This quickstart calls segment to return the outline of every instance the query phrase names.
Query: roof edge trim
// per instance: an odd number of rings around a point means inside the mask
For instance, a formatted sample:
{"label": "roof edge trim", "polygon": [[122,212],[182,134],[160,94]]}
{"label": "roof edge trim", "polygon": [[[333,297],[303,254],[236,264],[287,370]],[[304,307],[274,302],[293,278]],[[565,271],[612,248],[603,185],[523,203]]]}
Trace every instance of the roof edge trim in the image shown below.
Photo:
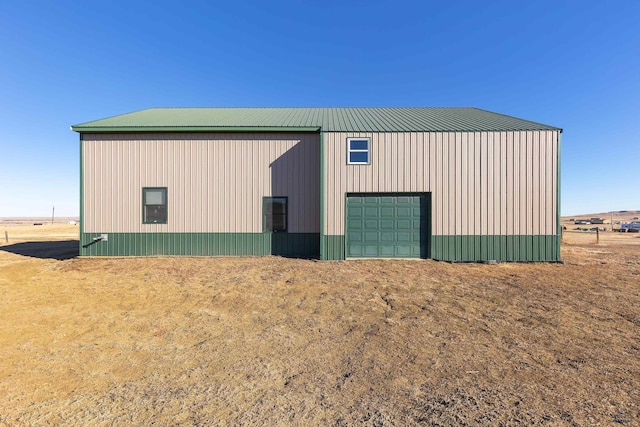
{"label": "roof edge trim", "polygon": [[113,127],[87,126],[78,125],[71,126],[71,130],[80,133],[108,133],[131,132],[318,132],[322,129],[319,127],[262,127],[258,126],[250,127],[225,127],[195,126],[191,127],[187,126],[119,126]]}

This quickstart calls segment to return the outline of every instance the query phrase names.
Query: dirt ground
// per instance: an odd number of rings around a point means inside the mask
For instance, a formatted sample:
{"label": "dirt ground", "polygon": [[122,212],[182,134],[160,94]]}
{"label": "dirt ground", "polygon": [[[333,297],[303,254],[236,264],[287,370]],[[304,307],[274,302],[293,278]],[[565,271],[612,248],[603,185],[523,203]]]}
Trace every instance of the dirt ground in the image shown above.
{"label": "dirt ground", "polygon": [[111,425],[288,425],[357,426],[452,425],[556,425],[577,426],[640,425],[640,236],[602,233],[599,245],[590,233],[566,233],[561,254],[567,264],[454,264],[431,261],[387,260],[323,262],[272,257],[248,258],[77,258],[77,225],[57,225],[0,227],[0,426]]}

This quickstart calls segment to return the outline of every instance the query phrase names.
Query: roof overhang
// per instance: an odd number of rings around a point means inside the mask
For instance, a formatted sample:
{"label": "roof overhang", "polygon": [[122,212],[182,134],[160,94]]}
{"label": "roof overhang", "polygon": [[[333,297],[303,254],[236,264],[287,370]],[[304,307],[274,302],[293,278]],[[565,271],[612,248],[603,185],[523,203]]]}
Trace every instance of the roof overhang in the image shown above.
{"label": "roof overhang", "polygon": [[120,126],[116,127],[110,126],[106,127],[94,126],[87,126],[78,125],[71,126],[71,130],[80,133],[129,133],[133,132],[137,133],[146,132],[215,132],[219,133],[226,132],[319,132],[321,127],[229,127],[187,126]]}

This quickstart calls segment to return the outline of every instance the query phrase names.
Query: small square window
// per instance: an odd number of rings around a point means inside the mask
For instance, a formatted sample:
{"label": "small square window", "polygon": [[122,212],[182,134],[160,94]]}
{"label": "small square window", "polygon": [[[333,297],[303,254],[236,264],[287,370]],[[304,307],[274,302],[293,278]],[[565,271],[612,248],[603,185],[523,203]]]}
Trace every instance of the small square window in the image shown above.
{"label": "small square window", "polygon": [[167,211],[167,190],[166,186],[161,188],[143,188],[142,200],[143,202],[143,223],[154,224],[166,224],[168,216]]}
{"label": "small square window", "polygon": [[287,207],[288,197],[264,197],[263,202],[263,226],[265,232],[287,232],[287,217],[288,211]]}
{"label": "small square window", "polygon": [[347,138],[347,164],[370,164],[370,138]]}

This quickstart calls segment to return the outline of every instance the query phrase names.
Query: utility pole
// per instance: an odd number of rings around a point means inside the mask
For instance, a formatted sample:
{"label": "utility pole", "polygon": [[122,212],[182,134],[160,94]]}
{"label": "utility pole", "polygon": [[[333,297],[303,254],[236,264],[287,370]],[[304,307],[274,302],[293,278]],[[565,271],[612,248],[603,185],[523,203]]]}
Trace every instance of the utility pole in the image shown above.
{"label": "utility pole", "polygon": [[614,226],[613,219],[613,212],[611,212],[610,215],[610,219],[611,231],[613,231],[613,224]]}
{"label": "utility pole", "polygon": [[55,207],[54,205],[52,211],[52,215],[51,224],[55,223],[54,222],[55,211]]}

